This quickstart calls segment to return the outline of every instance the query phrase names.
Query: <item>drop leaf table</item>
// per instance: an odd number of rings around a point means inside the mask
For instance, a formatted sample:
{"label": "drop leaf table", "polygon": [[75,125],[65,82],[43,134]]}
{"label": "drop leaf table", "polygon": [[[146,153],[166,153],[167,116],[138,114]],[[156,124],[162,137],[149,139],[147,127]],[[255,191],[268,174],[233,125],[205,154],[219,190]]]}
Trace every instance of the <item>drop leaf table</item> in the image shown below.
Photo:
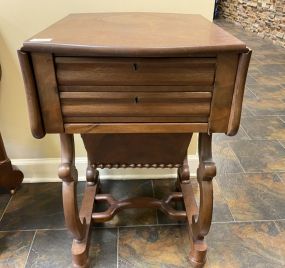
{"label": "drop leaf table", "polygon": [[[161,210],[171,218],[187,221],[191,246],[189,257],[194,267],[202,267],[206,259],[207,246],[204,239],[210,229],[213,206],[213,187],[212,180],[216,173],[216,166],[212,159],[211,141],[213,133],[224,133],[228,135],[236,135],[239,127],[245,83],[251,52],[244,43],[199,15],[148,13],[87,13],[69,15],[26,41],[18,52],[25,85],[32,133],[35,138],[43,138],[47,132],[60,134],[61,150],[61,163],[58,173],[63,182],[63,201],[66,224],[74,237],[72,248],[72,254],[74,267],[88,267],[89,263],[88,257],[89,239],[93,223],[109,221],[122,209],[147,207]],[[116,200],[107,193],[101,193],[100,189],[98,168],[128,168],[177,168],[178,173],[176,186],[177,190],[161,200],[150,197],[140,197],[123,200]],[[88,161],[86,176],[87,183],[81,209],[78,209],[76,192],[77,172],[75,165],[75,152],[73,134],[81,134],[87,153]],[[199,133],[198,149],[199,163],[197,174],[200,192],[200,199],[197,206],[190,181],[187,157],[187,149],[194,132]],[[94,208],[100,201],[108,204],[107,211],[95,212]],[[177,210],[172,204],[180,200],[184,202],[185,210]]]}

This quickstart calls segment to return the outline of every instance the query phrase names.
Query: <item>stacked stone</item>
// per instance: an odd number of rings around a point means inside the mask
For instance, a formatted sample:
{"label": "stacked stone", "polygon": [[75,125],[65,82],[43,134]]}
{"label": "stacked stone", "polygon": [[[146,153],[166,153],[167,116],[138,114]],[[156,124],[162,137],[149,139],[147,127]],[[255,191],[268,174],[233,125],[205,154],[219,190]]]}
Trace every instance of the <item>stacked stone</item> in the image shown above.
{"label": "stacked stone", "polygon": [[285,0],[221,0],[219,4],[219,15],[229,21],[234,22],[240,25],[247,30],[254,32],[259,36],[263,38],[271,39],[274,43],[285,47]]}

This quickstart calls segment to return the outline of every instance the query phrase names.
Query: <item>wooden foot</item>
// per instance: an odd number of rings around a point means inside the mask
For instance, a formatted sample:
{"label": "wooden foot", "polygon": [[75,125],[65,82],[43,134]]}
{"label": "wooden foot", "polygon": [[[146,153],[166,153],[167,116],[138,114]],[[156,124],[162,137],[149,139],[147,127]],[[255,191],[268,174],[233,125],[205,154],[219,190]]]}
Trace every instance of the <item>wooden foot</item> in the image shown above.
{"label": "wooden foot", "polygon": [[15,192],[20,186],[23,180],[24,176],[22,172],[15,166],[11,164],[11,162],[6,153],[4,145],[2,138],[0,133],[0,188],[3,188],[12,193],[10,194],[14,194]]}
{"label": "wooden foot", "polygon": [[84,195],[81,208],[80,211],[80,218],[81,220],[85,219],[86,221],[86,226],[85,235],[82,241],[79,241],[75,239],[73,240],[72,249],[72,255],[73,263],[74,267],[78,267],[82,268],[89,267],[89,260],[88,255],[89,251],[90,239],[92,230],[91,226],[92,224],[91,220],[92,220],[91,214],[92,215],[95,197],[97,190],[98,189],[96,184],[94,185],[89,185],[87,184]]}

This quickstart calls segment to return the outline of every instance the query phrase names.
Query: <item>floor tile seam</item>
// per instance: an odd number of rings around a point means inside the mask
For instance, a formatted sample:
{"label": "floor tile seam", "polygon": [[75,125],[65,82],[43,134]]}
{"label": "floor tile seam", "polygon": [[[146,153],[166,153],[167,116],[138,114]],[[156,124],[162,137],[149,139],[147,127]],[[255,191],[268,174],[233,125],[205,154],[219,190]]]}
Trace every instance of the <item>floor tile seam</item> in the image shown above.
{"label": "floor tile seam", "polygon": [[[187,226],[187,225],[186,221],[184,224],[171,223],[165,224],[154,224],[138,225],[134,225],[118,226],[117,228],[119,232],[119,235],[122,229],[124,229],[131,228],[129,229],[135,228],[154,227],[171,227],[175,226],[178,227]],[[212,221],[212,224],[228,224],[245,223],[254,223],[269,222],[280,221],[284,221],[285,219],[281,219],[283,218],[279,219],[270,219],[252,220],[245,220],[227,221]],[[120,238],[120,235],[119,236]]]}
{"label": "floor tile seam", "polygon": [[[285,120],[280,117],[282,116],[278,116],[278,117],[281,121],[285,123]],[[284,117],[284,116],[283,115],[283,117]]]}
{"label": "floor tile seam", "polygon": [[117,230],[117,242],[116,240],[117,244],[117,254],[116,259],[117,257],[117,268],[119,268],[119,245],[120,231],[119,232],[120,227],[118,227]]}
{"label": "floor tile seam", "polygon": [[[252,139],[247,132],[244,126],[243,125],[242,121],[240,124],[240,128],[243,130],[247,137],[248,138],[250,139],[248,140],[252,140]],[[241,139],[240,139],[241,141],[243,140]]]}
{"label": "floor tile seam", "polygon": [[281,219],[269,219],[253,220],[244,220],[228,221],[214,221],[211,223],[216,224],[225,224],[242,223],[256,223],[269,222],[284,221],[285,219],[279,218]]}
{"label": "floor tile seam", "polygon": [[284,145],[280,142],[282,141],[278,139],[279,140],[275,140],[278,141],[278,142],[282,147],[283,148],[285,149],[285,145]]}
{"label": "floor tile seam", "polygon": [[285,121],[284,121],[279,117],[284,115],[256,115],[252,116],[254,115],[251,115],[247,116],[249,115],[244,115],[243,118],[250,119],[254,117],[275,117],[279,119],[280,120],[285,123]]}
{"label": "floor tile seam", "polygon": [[261,138],[260,139],[254,138],[250,138],[249,136],[249,139],[240,139],[226,140],[222,141],[214,142],[214,144],[216,143],[220,143],[227,142],[232,143],[238,141],[252,141],[250,142],[257,141],[277,141],[277,142],[281,139],[277,139]]}
{"label": "floor tile seam", "polygon": [[232,152],[234,156],[234,157],[238,162],[240,165],[242,169],[243,173],[245,173],[245,170],[240,161],[233,149],[230,145],[230,143],[228,140],[226,143]]}
{"label": "floor tile seam", "polygon": [[285,179],[283,179],[280,175],[280,173],[283,173],[281,172],[279,172],[277,173],[276,174],[280,180],[281,182],[281,183],[285,185]]}
{"label": "floor tile seam", "polygon": [[221,173],[221,172],[216,175],[216,177],[219,177],[225,175],[239,175],[256,174],[270,174],[281,173],[285,172],[285,170],[279,170],[275,171],[254,171],[238,172],[225,172]]}
{"label": "floor tile seam", "polygon": [[278,233],[282,233],[282,231],[278,225],[277,222],[280,221],[284,221],[282,220],[274,220],[274,225],[275,223],[276,229],[280,232]]}
{"label": "floor tile seam", "polygon": [[[177,223],[154,224],[136,225],[132,225],[105,227],[94,227],[93,231],[105,229],[117,229],[117,231],[120,235],[120,229],[132,228],[153,227],[166,227],[175,226],[179,227],[183,226],[187,226],[187,222],[181,224]],[[224,221],[212,221],[212,224],[218,224],[245,223],[249,223],[266,222],[281,221],[285,221],[285,218],[280,218],[276,219],[271,219],[251,220],[244,220]],[[20,230],[4,231],[0,231],[0,233],[19,232],[33,232],[37,233],[43,230],[39,229],[36,229],[34,230]],[[46,229],[46,231],[67,231],[67,229]]]}
{"label": "floor tile seam", "polygon": [[39,228],[35,228],[33,229],[14,229],[0,230],[0,233],[11,232],[26,232],[41,231],[67,231],[67,228],[54,228],[56,229],[50,228],[42,228],[44,229]]}
{"label": "floor tile seam", "polygon": [[6,212],[11,201],[13,197],[14,196],[11,196],[5,207],[1,216],[0,217],[0,224],[2,220],[4,216],[4,215]]}
{"label": "floor tile seam", "polygon": [[27,265],[28,259],[30,255],[32,248],[32,247],[34,243],[35,238],[37,233],[37,230],[35,230],[34,233],[30,246],[27,256],[25,262],[24,267],[28,266]]}

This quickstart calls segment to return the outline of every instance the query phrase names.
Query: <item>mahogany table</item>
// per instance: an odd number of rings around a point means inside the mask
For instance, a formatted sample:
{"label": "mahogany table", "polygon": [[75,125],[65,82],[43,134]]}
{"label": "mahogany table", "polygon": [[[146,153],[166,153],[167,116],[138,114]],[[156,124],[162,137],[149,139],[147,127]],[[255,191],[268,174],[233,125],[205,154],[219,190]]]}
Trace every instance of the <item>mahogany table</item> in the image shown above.
{"label": "mahogany table", "polygon": [[[207,247],[204,238],[210,229],[213,206],[213,189],[212,180],[216,173],[216,166],[212,159],[211,142],[213,133],[224,133],[228,135],[236,135],[239,127],[245,82],[251,53],[245,44],[209,21],[198,15],[142,13],[100,13],[96,14],[71,14],[33,37],[25,41],[18,53],[24,79],[29,110],[32,134],[37,138],[43,138],[46,133],[60,133],[62,162],[57,173],[63,182],[63,201],[66,224],[74,237],[72,249],[74,267],[88,267],[88,249],[92,223],[108,221],[122,209],[145,207],[159,209],[174,219],[187,221],[191,246],[190,259],[194,266],[199,267],[205,263]],[[161,200],[150,197],[140,197],[124,200],[116,200],[108,194],[100,192],[98,168],[178,168],[177,190]],[[87,182],[82,205],[79,213],[77,206],[76,194],[77,172],[74,161],[75,155],[73,134],[80,133],[88,155],[88,165],[86,175]],[[199,167],[196,174],[200,189],[200,202],[198,207],[195,200],[189,176],[187,149],[194,132],[199,132]],[[109,206],[105,212],[94,212],[94,207],[99,202],[107,202]],[[176,210],[172,203],[183,199],[186,210]]]}

